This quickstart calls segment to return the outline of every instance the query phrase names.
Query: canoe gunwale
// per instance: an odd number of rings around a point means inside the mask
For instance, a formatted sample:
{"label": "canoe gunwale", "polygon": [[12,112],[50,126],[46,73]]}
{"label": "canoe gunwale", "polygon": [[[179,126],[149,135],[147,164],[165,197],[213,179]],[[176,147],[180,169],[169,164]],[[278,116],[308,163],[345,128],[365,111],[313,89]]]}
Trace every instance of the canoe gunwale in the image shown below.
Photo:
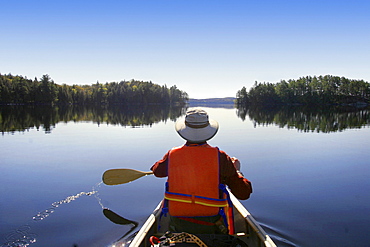
{"label": "canoe gunwale", "polygon": [[144,224],[138,232],[134,239],[132,241],[129,246],[140,246],[140,245],[144,240],[148,233],[155,223],[156,221],[157,216],[159,215],[161,209],[162,201],[157,205],[157,206],[155,210],[153,211],[145,222]]}
{"label": "canoe gunwale", "polygon": [[265,246],[270,247],[276,247],[276,245],[254,218],[250,213],[241,203],[232,193],[228,193],[230,194],[230,198],[235,208],[243,217],[247,222],[249,226],[253,229],[254,232],[258,237],[264,244]]}

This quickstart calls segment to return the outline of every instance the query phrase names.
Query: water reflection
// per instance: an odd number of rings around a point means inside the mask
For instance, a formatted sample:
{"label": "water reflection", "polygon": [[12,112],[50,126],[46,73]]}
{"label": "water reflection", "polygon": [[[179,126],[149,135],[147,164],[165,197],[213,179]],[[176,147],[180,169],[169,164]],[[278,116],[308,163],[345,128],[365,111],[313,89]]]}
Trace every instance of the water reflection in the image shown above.
{"label": "water reflection", "polygon": [[[34,128],[50,133],[57,123],[73,121],[75,122],[84,121],[90,121],[97,124],[107,124],[134,127],[150,126],[155,123],[169,120],[174,121],[181,116],[185,114],[187,108],[181,107],[166,107],[151,105],[153,106],[135,107],[130,107],[114,106],[110,107],[76,106],[53,107],[49,106],[4,106],[0,107],[0,130],[3,134],[6,133],[22,132]],[[248,117],[254,122],[255,126],[260,125],[277,125],[281,128],[286,128],[290,129],[294,128],[304,132],[320,132],[325,133],[341,131],[348,129],[359,128],[370,125],[370,111],[367,107],[362,109],[339,107],[330,107],[314,108],[298,106],[271,107],[267,108],[255,107],[238,107],[237,114],[243,121]],[[191,108],[199,105],[190,105]],[[211,105],[201,105],[207,107]],[[227,108],[231,108],[229,104]]]}
{"label": "water reflection", "polygon": [[113,106],[109,107],[75,106],[51,107],[53,106],[4,106],[0,107],[0,130],[3,134],[7,132],[13,133],[18,131],[22,132],[32,128],[41,129],[46,133],[50,133],[57,123],[73,121],[75,122],[84,121],[90,121],[98,124],[108,124],[135,127],[148,126],[161,121],[175,120],[187,110],[182,107],[166,107],[151,105],[152,106],[134,107]]}
{"label": "water reflection", "polygon": [[304,132],[320,132],[325,133],[341,131],[348,129],[361,128],[361,127],[370,125],[370,111],[366,108],[361,109],[355,108],[338,107],[332,106],[328,107],[314,108],[298,106],[283,106],[281,107],[275,107],[263,108],[253,107],[245,108],[241,107],[237,109],[237,115],[244,121],[248,115],[250,119],[254,122],[255,126],[260,125],[270,125],[274,124],[282,128],[286,128],[290,129],[295,128]]}

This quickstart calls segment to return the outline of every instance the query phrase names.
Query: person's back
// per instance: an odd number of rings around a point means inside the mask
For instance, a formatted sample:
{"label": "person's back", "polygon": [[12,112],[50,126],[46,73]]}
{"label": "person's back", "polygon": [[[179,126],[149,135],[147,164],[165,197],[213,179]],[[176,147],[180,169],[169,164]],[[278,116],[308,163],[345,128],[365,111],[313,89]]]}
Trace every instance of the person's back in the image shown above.
{"label": "person's back", "polygon": [[207,113],[200,109],[196,108],[187,112],[185,120],[176,122],[176,130],[187,142],[183,146],[171,149],[162,159],[154,164],[151,169],[157,177],[168,177],[166,188],[164,211],[168,211],[171,218],[170,229],[174,232],[203,233],[227,233],[225,226],[227,226],[226,219],[226,212],[228,205],[226,185],[237,198],[242,199],[248,199],[252,190],[251,183],[241,175],[233,163],[240,165],[239,161],[235,158],[231,158],[224,152],[215,147],[209,145],[205,142],[210,139],[217,133],[218,127],[218,123],[213,120],[209,120]]}

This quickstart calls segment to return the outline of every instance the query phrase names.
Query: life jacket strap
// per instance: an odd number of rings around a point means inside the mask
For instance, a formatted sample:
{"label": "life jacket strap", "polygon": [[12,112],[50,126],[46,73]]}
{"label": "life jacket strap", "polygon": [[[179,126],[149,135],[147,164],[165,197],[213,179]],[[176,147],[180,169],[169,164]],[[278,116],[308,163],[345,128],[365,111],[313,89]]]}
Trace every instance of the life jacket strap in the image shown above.
{"label": "life jacket strap", "polygon": [[193,203],[205,206],[214,207],[224,207],[228,206],[228,200],[226,199],[219,199],[204,197],[200,196],[196,196],[185,194],[169,192],[165,192],[165,199],[169,200],[170,201],[174,201],[188,203]]}
{"label": "life jacket strap", "polygon": [[229,230],[229,234],[233,235],[235,233],[234,222],[233,206],[229,193],[224,184],[220,184],[219,188],[226,196],[226,198],[228,202],[228,207],[226,212],[225,213],[224,208],[221,208],[220,211],[221,216],[223,217],[226,224]]}

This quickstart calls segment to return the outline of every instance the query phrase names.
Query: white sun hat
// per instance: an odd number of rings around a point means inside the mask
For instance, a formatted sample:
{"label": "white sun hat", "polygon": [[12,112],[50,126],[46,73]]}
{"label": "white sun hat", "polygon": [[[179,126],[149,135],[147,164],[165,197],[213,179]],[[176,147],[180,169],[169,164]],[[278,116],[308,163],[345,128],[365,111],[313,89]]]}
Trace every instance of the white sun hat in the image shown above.
{"label": "white sun hat", "polygon": [[218,122],[209,118],[207,112],[200,108],[194,108],[187,111],[185,119],[180,120],[176,122],[175,127],[176,130],[181,137],[190,142],[197,143],[203,142],[210,139],[217,133],[219,126]]}

